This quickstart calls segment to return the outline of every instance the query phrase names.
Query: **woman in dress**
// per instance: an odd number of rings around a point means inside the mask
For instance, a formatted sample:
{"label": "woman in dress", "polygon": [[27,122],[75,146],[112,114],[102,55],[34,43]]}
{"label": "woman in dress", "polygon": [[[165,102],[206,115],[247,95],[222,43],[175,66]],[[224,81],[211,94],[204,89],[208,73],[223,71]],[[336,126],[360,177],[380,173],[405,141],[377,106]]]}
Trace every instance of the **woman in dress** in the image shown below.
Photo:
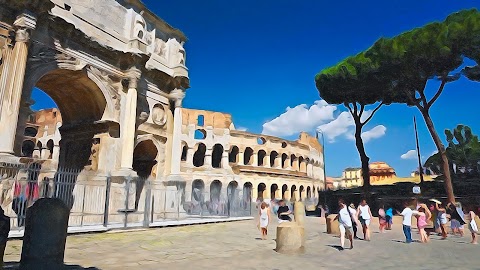
{"label": "woman in dress", "polygon": [[475,207],[472,207],[469,212],[468,214],[469,218],[469,223],[468,227],[471,233],[472,239],[471,244],[478,244],[477,239],[478,227],[475,220],[476,215],[474,211]]}
{"label": "woman in dress", "polygon": [[262,202],[259,211],[259,226],[261,231],[262,239],[265,240],[267,239],[267,235],[268,231],[267,229],[270,219],[270,210],[265,202]]}
{"label": "woman in dress", "polygon": [[387,220],[385,211],[383,206],[381,206],[378,211],[379,227],[379,229],[380,233],[384,233],[387,225]]}

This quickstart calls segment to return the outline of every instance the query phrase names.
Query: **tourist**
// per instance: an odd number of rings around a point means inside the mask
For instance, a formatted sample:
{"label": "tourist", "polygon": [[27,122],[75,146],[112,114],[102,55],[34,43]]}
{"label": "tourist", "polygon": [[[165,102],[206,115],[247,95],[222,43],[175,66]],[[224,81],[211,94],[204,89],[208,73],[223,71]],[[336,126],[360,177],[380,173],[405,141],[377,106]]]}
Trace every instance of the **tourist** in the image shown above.
{"label": "tourist", "polygon": [[385,212],[385,216],[387,224],[386,225],[386,230],[391,230],[391,229],[393,222],[393,209],[392,207],[388,207],[388,208]]}
{"label": "tourist", "polygon": [[476,208],[472,207],[471,206],[471,210],[469,212],[469,219],[470,219],[468,227],[471,233],[472,239],[471,244],[478,244],[477,239],[477,233],[479,232],[478,227],[475,220],[476,215],[474,211],[472,211]]}
{"label": "tourist", "polygon": [[429,241],[429,237],[425,229],[428,225],[427,221],[431,219],[431,213],[427,205],[423,204],[419,204],[418,213],[414,214],[417,218],[417,228],[418,228],[422,243],[426,243]]}
{"label": "tourist", "polygon": [[356,212],[355,210],[349,207],[347,207],[343,199],[339,199],[338,203],[339,205],[340,210],[338,215],[337,215],[335,219],[338,219],[339,223],[340,237],[340,243],[341,245],[340,250],[344,250],[345,239],[345,235],[347,236],[350,242],[350,249],[353,249],[353,226],[354,220],[353,216],[357,213]]}
{"label": "tourist", "polygon": [[262,240],[266,240],[268,231],[267,229],[269,224],[270,218],[270,210],[267,203],[263,202],[262,202],[260,206],[259,213],[259,226],[261,231],[262,239]]}
{"label": "tourist", "polygon": [[363,199],[358,207],[356,214],[357,219],[361,222],[363,230],[364,238],[364,240],[369,241],[370,241],[370,230],[369,226],[370,224],[372,216],[370,208],[365,199]]}
{"label": "tourist", "polygon": [[358,224],[359,222],[356,217],[356,213],[355,206],[352,202],[349,207],[349,208],[355,212],[354,216],[353,214],[353,218],[352,222],[353,220],[352,226],[353,224],[354,239],[359,239],[357,235],[358,228]]}
{"label": "tourist", "polygon": [[386,225],[387,227],[386,214],[383,206],[381,206],[378,211],[379,227],[380,234],[385,232]]}
{"label": "tourist", "polygon": [[464,213],[462,209],[461,204],[457,202],[456,204],[451,203],[447,204],[447,214],[450,215],[451,219],[451,224],[452,234],[454,235],[458,234],[463,237],[464,231],[463,232],[465,222],[464,217]]}
{"label": "tourist", "polygon": [[292,220],[290,216],[288,216],[292,213],[288,207],[288,206],[285,205],[285,201],[284,200],[280,200],[279,203],[279,207],[277,211],[278,219],[279,219],[279,223],[288,222],[289,222]]}
{"label": "tourist", "polygon": [[403,216],[403,221],[402,223],[403,227],[403,231],[406,238],[406,243],[411,243],[412,241],[411,231],[412,215],[414,214],[418,214],[418,211],[413,211],[409,206],[409,204],[406,200],[404,203],[404,207],[405,207],[401,213],[399,214]]}
{"label": "tourist", "polygon": [[442,238],[441,239],[443,240],[447,238],[447,230],[446,226],[448,222],[447,216],[446,209],[440,206],[438,202],[435,205],[435,210],[436,208],[438,222],[440,226],[441,234]]}

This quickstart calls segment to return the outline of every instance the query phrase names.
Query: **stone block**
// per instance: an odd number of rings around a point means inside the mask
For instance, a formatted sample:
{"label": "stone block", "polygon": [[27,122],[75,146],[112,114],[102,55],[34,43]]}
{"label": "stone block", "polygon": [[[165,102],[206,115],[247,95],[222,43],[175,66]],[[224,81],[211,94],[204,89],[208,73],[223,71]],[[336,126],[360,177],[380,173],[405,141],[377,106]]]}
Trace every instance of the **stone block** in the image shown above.
{"label": "stone block", "polygon": [[38,270],[49,269],[63,269],[64,261],[64,254],[66,241],[69,216],[69,209],[62,200],[58,199],[43,198],[36,201],[34,205],[27,209],[25,230],[22,249],[20,269],[34,269]]}
{"label": "stone block", "polygon": [[276,243],[276,247],[275,251],[280,253],[293,254],[303,253],[305,245],[305,234],[304,227],[299,225],[295,222],[285,222],[278,225],[277,228]]}
{"label": "stone block", "polygon": [[303,202],[295,202],[294,207],[294,212],[295,222],[300,226],[304,226],[305,221],[305,204],[304,206]]}
{"label": "stone block", "polygon": [[339,224],[338,220],[335,220],[335,219],[337,215],[335,214],[331,214],[327,216],[326,220],[327,234],[341,235],[340,234],[339,228]]}

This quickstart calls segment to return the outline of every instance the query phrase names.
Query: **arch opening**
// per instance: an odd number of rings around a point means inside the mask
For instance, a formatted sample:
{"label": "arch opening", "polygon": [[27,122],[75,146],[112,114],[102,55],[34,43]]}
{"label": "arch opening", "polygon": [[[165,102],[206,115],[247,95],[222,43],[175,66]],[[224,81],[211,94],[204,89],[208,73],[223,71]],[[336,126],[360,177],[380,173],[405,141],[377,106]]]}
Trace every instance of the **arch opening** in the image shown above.
{"label": "arch opening", "polygon": [[221,168],[222,166],[222,158],[224,150],[223,146],[220,144],[215,144],[213,148],[212,155],[212,167],[215,168]]}
{"label": "arch opening", "polygon": [[253,160],[252,155],[253,157],[253,149],[249,147],[248,146],[245,150],[244,155],[244,165],[252,165]]}
{"label": "arch opening", "polygon": [[238,163],[238,159],[239,149],[237,146],[233,146],[231,149],[230,153],[229,154],[229,163]]}
{"label": "arch opening", "polygon": [[195,153],[194,154],[193,161],[193,165],[196,167],[200,167],[204,165],[206,148],[205,144],[201,143],[197,146],[197,149]]}
{"label": "arch opening", "polygon": [[260,150],[258,153],[258,158],[257,165],[260,166],[264,166],[265,164],[266,152],[264,150]]}

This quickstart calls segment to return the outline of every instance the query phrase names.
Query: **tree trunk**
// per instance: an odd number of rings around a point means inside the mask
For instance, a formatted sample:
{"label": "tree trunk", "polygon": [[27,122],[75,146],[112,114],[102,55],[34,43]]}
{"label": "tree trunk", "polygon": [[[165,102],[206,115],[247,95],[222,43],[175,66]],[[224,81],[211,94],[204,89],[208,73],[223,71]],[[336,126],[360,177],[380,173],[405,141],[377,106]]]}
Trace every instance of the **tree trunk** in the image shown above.
{"label": "tree trunk", "polygon": [[362,126],[358,124],[356,124],[355,136],[356,146],[359,153],[362,165],[362,174],[363,182],[364,196],[366,197],[367,201],[370,199],[370,184],[369,163],[369,158],[366,154],[364,147],[363,141],[361,137]]}
{"label": "tree trunk", "polygon": [[433,122],[429,114],[428,110],[422,110],[422,115],[433,140],[442,159],[442,163],[443,171],[445,179],[444,182],[445,190],[448,198],[448,202],[455,202],[455,198],[453,190],[449,162],[447,157],[445,148],[438,134],[435,129]]}

